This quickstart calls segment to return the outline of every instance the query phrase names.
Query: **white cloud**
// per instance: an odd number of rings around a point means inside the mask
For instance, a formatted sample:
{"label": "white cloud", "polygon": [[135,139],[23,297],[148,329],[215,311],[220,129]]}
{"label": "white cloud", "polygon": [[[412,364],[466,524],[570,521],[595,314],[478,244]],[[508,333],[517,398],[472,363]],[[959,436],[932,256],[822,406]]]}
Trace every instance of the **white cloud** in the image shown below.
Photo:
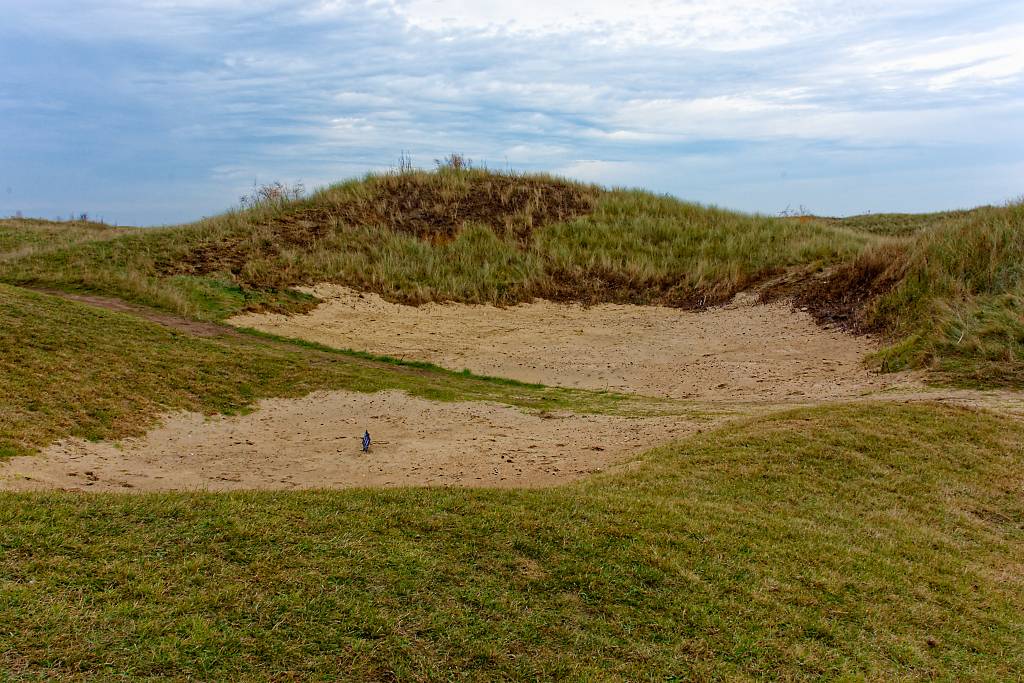
{"label": "white cloud", "polygon": [[848,59],[833,67],[833,73],[887,80],[905,87],[917,86],[932,90],[942,90],[959,86],[970,88],[992,84],[999,85],[1024,75],[1024,22],[1017,22],[993,30],[932,37],[920,37],[898,40],[873,41],[854,46],[846,51]]}
{"label": "white cloud", "polygon": [[[42,0],[11,5],[0,28],[12,64],[0,74],[0,136],[9,141],[0,163],[16,180],[35,163],[42,178],[142,145],[161,178],[178,163],[179,173],[225,186],[228,199],[250,179],[325,179],[391,164],[404,149],[423,165],[454,150],[497,166],[552,169],[590,181],[640,184],[693,197],[723,197],[722,184],[790,182],[798,175],[849,178],[877,167],[956,166],[968,158],[1024,156],[1024,5],[974,7],[968,0],[847,1],[833,0],[640,0],[632,3],[597,0],[469,2],[465,0],[143,0]],[[799,201],[827,212],[829,204],[799,196]],[[26,35],[40,42],[18,50]]]}
{"label": "white cloud", "polygon": [[388,0],[387,4],[413,27],[441,33],[468,30],[494,34],[561,35],[615,45],[655,45],[729,51],[757,49],[782,44],[817,34],[833,34],[869,20],[900,16],[922,10],[937,11],[951,1],[904,0],[900,2],[865,0],[852,3],[841,0],[608,0],[502,0],[483,2],[476,0]]}

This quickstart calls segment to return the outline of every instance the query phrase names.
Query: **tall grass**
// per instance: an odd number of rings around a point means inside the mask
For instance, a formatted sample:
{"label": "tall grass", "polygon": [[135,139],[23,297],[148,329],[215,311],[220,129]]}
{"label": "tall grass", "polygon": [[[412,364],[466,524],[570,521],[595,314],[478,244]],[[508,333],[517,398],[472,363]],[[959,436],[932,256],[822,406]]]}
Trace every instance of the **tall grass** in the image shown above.
{"label": "tall grass", "polygon": [[796,266],[819,267],[851,258],[870,240],[868,236],[837,231],[816,222],[797,222],[724,210],[637,191],[610,191],[601,197],[593,213],[579,219],[546,227],[538,233],[533,252],[545,265],[546,280],[533,291],[538,296],[564,295],[569,298],[588,296],[593,299],[688,306],[720,303],[751,285]]}
{"label": "tall grass", "polygon": [[1018,201],[1001,208],[988,207],[974,211],[969,220],[920,234],[907,250],[901,267],[905,273],[893,290],[876,300],[868,312],[873,321],[901,340],[878,355],[885,369],[928,366],[965,381],[991,385],[1024,385],[1024,202]]}
{"label": "tall grass", "polygon": [[611,191],[541,175],[498,174],[480,170],[436,171],[374,176],[329,187],[301,200],[268,202],[189,225],[143,232],[105,243],[93,242],[0,264],[0,281],[104,292],[200,318],[222,318],[250,308],[287,308],[301,302],[281,292],[295,285],[328,281],[374,291],[392,300],[411,304],[448,300],[476,303],[511,304],[540,297],[585,301],[623,301],[697,307],[722,301],[737,291],[795,265],[836,263],[859,251],[871,236],[815,223],[800,223],[721,210],[636,191]]}

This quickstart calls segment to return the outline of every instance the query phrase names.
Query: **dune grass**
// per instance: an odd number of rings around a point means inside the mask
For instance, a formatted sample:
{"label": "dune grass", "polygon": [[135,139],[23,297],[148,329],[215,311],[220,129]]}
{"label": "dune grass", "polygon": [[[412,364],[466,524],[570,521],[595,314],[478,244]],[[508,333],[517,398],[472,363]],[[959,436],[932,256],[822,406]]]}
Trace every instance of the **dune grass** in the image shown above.
{"label": "dune grass", "polygon": [[626,301],[691,306],[723,301],[740,289],[792,267],[835,263],[859,251],[871,236],[813,223],[801,223],[716,209],[636,191],[610,191],[545,176],[443,170],[374,176],[326,188],[302,200],[267,203],[177,228],[151,230],[107,242],[85,244],[0,265],[0,280],[15,284],[102,292],[202,319],[222,319],[247,309],[292,310],[301,303],[281,294],[293,285],[333,282],[380,293],[390,300],[416,304],[439,300],[507,304],[543,297],[584,301]]}
{"label": "dune grass", "polygon": [[641,468],[557,489],[526,491],[420,489],[334,492],[142,495],[0,495],[0,668],[18,679],[193,678],[203,680],[976,680],[1016,680],[1024,669],[1024,530],[1022,427],[1016,420],[937,406],[854,405],[789,412],[702,435],[650,453]]}
{"label": "dune grass", "polygon": [[406,363],[261,336],[233,333],[208,338],[198,337],[124,314],[113,312],[0,284],[0,457],[25,454],[65,436],[107,439],[139,434],[152,425],[160,412],[170,409],[231,413],[247,410],[260,398],[302,396],[319,389],[345,389],[367,392],[396,389],[434,400],[491,400],[530,409],[636,413],[684,411],[683,407],[670,402],[604,393],[545,387],[448,371],[425,364]]}
{"label": "dune grass", "polygon": [[989,207],[982,207],[981,209],[959,210],[916,214],[900,213],[887,213],[863,214],[841,218],[813,217],[814,221],[823,222],[833,227],[864,232],[869,234],[894,238],[911,237],[930,230],[939,229],[968,220],[974,213]]}
{"label": "dune grass", "polygon": [[922,233],[908,248],[903,259],[889,267],[900,274],[894,288],[872,303],[868,310],[872,321],[898,341],[878,355],[883,368],[932,367],[957,382],[993,386],[1024,387],[1024,201],[973,211],[969,219]]}
{"label": "dune grass", "polygon": [[109,239],[134,232],[134,228],[113,227],[103,223],[84,221],[52,221],[37,219],[9,218],[0,220],[0,261],[13,260],[41,252],[65,247],[83,242]]}

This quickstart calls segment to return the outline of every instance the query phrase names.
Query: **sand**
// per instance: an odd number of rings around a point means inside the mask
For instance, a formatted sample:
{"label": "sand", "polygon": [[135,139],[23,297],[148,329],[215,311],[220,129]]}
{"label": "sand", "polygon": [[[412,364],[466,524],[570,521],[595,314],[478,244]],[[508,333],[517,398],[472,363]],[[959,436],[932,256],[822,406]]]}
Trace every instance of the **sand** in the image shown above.
{"label": "sand", "polygon": [[751,298],[741,299],[728,306],[698,312],[663,307],[605,304],[588,307],[542,301],[505,308],[486,305],[436,304],[414,307],[390,303],[373,294],[362,294],[341,286],[325,284],[305,290],[326,301],[306,315],[250,314],[229,319],[229,323],[334,346],[435,363],[448,368],[545,384],[685,399],[741,401],[821,401],[862,395],[895,387],[912,387],[921,384],[912,374],[874,374],[864,367],[864,357],[877,347],[873,339],[818,326],[808,313],[793,310],[784,302],[756,306]]}
{"label": "sand", "polygon": [[[443,486],[538,487],[567,482],[627,460],[658,444],[690,433],[710,423],[677,417],[638,418],[560,414],[529,414],[504,405],[482,402],[438,403],[392,391],[373,394],[335,391],[317,392],[300,399],[269,399],[249,415],[205,418],[197,413],[179,412],[165,415],[162,425],[141,437],[114,443],[67,439],[51,446],[38,455],[14,458],[0,465],[0,488],[11,490],[139,491],[336,488],[422,485]],[[367,428],[375,439],[369,453],[361,453],[360,437]]]}

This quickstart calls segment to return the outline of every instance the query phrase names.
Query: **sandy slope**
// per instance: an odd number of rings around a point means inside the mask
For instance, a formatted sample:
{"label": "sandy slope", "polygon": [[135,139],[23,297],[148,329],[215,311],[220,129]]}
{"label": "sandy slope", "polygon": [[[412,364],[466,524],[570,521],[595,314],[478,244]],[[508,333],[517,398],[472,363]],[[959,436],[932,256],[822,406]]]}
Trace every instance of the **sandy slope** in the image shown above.
{"label": "sandy slope", "polygon": [[413,307],[389,303],[374,294],[362,294],[338,285],[321,285],[308,290],[326,301],[308,315],[253,314],[235,317],[229,323],[336,346],[431,362],[453,369],[547,384],[679,398],[710,400],[825,400],[858,395],[895,386],[916,385],[908,374],[878,375],[865,370],[862,359],[874,348],[872,340],[818,327],[808,314],[793,311],[787,304],[756,305],[741,303],[700,312],[652,306],[602,305],[587,307],[542,301],[506,308],[481,305],[435,304]]}

